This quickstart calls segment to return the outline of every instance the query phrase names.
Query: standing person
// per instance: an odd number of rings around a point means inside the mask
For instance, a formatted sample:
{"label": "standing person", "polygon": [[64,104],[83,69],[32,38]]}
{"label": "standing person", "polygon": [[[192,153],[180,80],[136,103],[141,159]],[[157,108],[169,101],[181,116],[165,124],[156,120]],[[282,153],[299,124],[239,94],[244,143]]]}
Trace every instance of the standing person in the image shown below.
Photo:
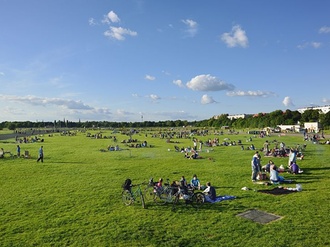
{"label": "standing person", "polygon": [[265,155],[267,156],[269,153],[269,144],[268,140],[266,140],[263,146],[263,150]]}
{"label": "standing person", "polygon": [[199,151],[202,151],[203,141],[201,139],[199,142]]}
{"label": "standing person", "polygon": [[197,150],[197,141],[194,137],[193,142],[193,148],[196,152]]}
{"label": "standing person", "polygon": [[290,167],[292,163],[296,162],[296,155],[297,157],[296,152],[296,150],[292,149],[290,149],[288,164],[288,167]]}
{"label": "standing person", "polygon": [[44,154],[43,153],[43,146],[41,146],[38,153],[39,153],[38,157],[37,162],[41,161],[43,163]]}
{"label": "standing person", "polygon": [[215,201],[216,197],[216,191],[214,187],[210,185],[212,184],[209,182],[207,182],[206,185],[207,188],[202,192],[206,194],[205,197],[206,201],[211,202]]}
{"label": "standing person", "polygon": [[251,164],[252,170],[252,181],[255,182],[257,177],[257,175],[260,171],[260,158],[259,153],[260,152],[256,151],[252,158]]}
{"label": "standing person", "polygon": [[20,158],[20,147],[21,146],[17,145],[17,157]]}

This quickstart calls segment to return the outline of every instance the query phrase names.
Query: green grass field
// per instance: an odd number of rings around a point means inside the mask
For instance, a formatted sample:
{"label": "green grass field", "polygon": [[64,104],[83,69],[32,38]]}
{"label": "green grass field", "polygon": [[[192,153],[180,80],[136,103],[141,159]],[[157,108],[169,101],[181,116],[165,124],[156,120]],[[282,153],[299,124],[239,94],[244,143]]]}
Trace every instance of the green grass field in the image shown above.
{"label": "green grass field", "polygon": [[[119,133],[115,134],[119,142],[115,143],[111,139],[86,137],[86,133],[78,132],[76,136],[44,135],[44,142],[26,143],[20,144],[22,154],[26,149],[31,155],[30,159],[12,158],[7,154],[0,161],[0,246],[278,246],[329,246],[329,201],[330,145],[322,145],[303,141],[302,135],[275,135],[264,138],[253,138],[252,144],[260,149],[265,141],[282,141],[288,146],[307,144],[304,160],[297,161],[305,173],[297,175],[284,174],[284,178],[295,179],[296,183],[285,186],[294,187],[297,182],[303,186],[303,191],[290,194],[277,196],[256,192],[258,190],[276,187],[277,185],[266,186],[252,183],[250,162],[254,151],[241,150],[240,146],[219,146],[211,148],[204,147],[200,154],[204,159],[191,160],[183,158],[183,154],[174,150],[174,145],[185,147],[194,145],[191,139],[170,139],[179,143],[167,143],[165,139],[152,136],[149,130],[132,136],[140,142],[146,140],[151,147],[143,148],[129,148],[120,142],[130,137]],[[215,186],[218,195],[234,195],[237,199],[211,204],[206,204],[197,210],[189,206],[179,205],[176,211],[171,211],[172,205],[158,206],[149,202],[145,210],[138,203],[127,207],[121,201],[122,184],[126,178],[131,178],[134,183],[147,182],[150,177],[177,180],[183,175],[189,180],[195,172],[204,185],[208,180]],[[281,216],[281,219],[267,224],[260,224],[236,215],[251,209],[256,209]],[[236,135],[224,135],[194,136],[204,141],[218,137],[221,143],[225,138],[235,141],[242,140],[245,147],[252,143],[245,141],[251,136],[244,133]],[[16,146],[14,139],[0,141],[0,147],[15,154]],[[38,148],[44,145],[45,163],[37,163]],[[102,152],[100,150],[117,143],[122,151]],[[288,158],[272,158],[276,165],[287,165]],[[114,135],[109,131],[103,131],[103,136]],[[266,163],[269,158],[262,157],[262,164]],[[241,190],[242,187],[249,187],[248,191]]]}

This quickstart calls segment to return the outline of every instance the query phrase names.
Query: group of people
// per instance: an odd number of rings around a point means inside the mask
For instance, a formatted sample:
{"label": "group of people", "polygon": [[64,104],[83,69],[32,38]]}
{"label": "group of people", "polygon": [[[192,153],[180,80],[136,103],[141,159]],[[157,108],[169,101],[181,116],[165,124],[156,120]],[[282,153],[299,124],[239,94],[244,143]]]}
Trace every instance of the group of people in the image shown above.
{"label": "group of people", "polygon": [[185,152],[184,157],[190,159],[196,159],[201,158],[203,157],[199,156],[199,154],[195,149],[191,149],[190,152],[188,151]]}
{"label": "group of people", "polygon": [[[188,190],[204,190],[202,191],[205,195],[205,200],[209,202],[215,201],[216,197],[216,192],[215,187],[211,186],[211,182],[207,182],[205,186],[201,185],[200,180],[198,179],[196,174],[194,174],[189,184],[186,179],[183,175],[178,183],[178,181],[173,181],[171,185],[173,187],[179,187],[183,192],[184,193],[188,193]],[[161,190],[163,187],[163,180],[161,177],[155,185],[155,190]]]}
{"label": "group of people", "polygon": [[291,150],[289,156],[288,166],[286,170],[282,165],[280,170],[271,159],[266,165],[262,166],[260,160],[261,160],[261,156],[258,151],[256,151],[252,158],[251,164],[252,170],[252,174],[251,178],[254,183],[257,179],[258,175],[262,172],[270,173],[269,174],[269,179],[271,183],[284,183],[288,182],[288,183],[292,182],[291,180],[287,180],[282,176],[279,175],[279,171],[281,172],[285,172],[285,171],[289,172],[293,174],[297,174],[302,173],[302,171],[296,162],[296,158],[297,158],[295,150]]}
{"label": "group of people", "polygon": [[[43,150],[43,146],[41,146],[38,151],[38,155],[37,162],[41,161],[42,163],[43,161],[44,155]],[[20,158],[21,156],[21,148],[19,144],[17,145],[16,146],[16,154],[17,158]],[[0,158],[4,158],[4,154],[6,153],[2,147],[0,150]],[[26,154],[23,156],[26,157]],[[12,152],[7,152],[10,153]]]}

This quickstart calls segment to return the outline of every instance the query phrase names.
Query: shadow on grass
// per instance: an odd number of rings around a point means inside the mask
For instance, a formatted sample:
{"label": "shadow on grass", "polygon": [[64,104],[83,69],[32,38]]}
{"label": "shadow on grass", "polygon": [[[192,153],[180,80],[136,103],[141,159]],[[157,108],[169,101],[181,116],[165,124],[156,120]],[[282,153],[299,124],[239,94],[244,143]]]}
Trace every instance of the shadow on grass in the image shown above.
{"label": "shadow on grass", "polygon": [[48,164],[88,164],[88,162],[80,162],[82,161],[78,162],[63,161],[51,161],[47,162],[46,159],[44,162]]}
{"label": "shadow on grass", "polygon": [[214,186],[215,189],[237,189],[237,187],[233,186],[218,186],[220,187]]}
{"label": "shadow on grass", "polygon": [[316,168],[311,168],[303,169],[304,171],[304,175],[305,173],[308,174],[312,174],[308,171],[314,171],[321,170],[319,171],[326,170],[330,170],[330,167],[314,167]]}
{"label": "shadow on grass", "polygon": [[[169,203],[162,205],[158,205],[154,203],[150,202],[147,203],[147,210],[159,211],[163,210],[167,210],[171,211],[175,213],[178,212],[182,213],[185,212],[185,213],[200,212],[212,210],[220,212],[228,210],[233,207],[230,205],[232,201],[236,201],[244,197],[240,196],[235,199],[231,200],[225,200],[220,202],[212,203],[206,202],[203,204],[197,207],[190,204],[186,204],[183,202],[178,203],[177,205],[173,206],[173,203]],[[246,207],[239,205],[235,204],[235,210],[239,210],[238,211],[246,209]]]}

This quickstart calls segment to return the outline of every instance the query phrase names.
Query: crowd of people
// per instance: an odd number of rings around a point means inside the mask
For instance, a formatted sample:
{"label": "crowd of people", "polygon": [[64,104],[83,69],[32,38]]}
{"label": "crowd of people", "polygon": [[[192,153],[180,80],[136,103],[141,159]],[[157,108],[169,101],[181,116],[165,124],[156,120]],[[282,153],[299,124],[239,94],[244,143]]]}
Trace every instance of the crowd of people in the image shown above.
{"label": "crowd of people", "polygon": [[[288,164],[286,168],[282,165],[278,168],[273,161],[274,160],[269,160],[268,163],[262,166],[261,163],[261,156],[259,152],[260,151],[255,151],[251,161],[252,174],[251,176],[252,182],[256,182],[258,179],[263,181],[268,174],[269,180],[270,182],[274,184],[279,183],[289,183],[293,182],[291,180],[287,180],[282,176],[279,174],[282,173],[287,172],[293,174],[299,174],[303,172],[297,163],[297,152],[299,152],[295,149],[290,149],[290,151],[288,157]],[[261,176],[264,175],[266,176]]]}
{"label": "crowd of people", "polygon": [[[208,202],[213,202],[216,198],[216,192],[215,187],[211,186],[211,182],[207,182],[206,185],[201,185],[201,183],[196,174],[194,174],[189,182],[188,183],[185,177],[186,176],[181,176],[180,180],[176,182],[176,180],[171,183],[171,187],[174,188],[180,189],[182,191],[183,195],[188,194],[189,189],[190,190],[202,190],[202,192],[205,196],[205,200]],[[158,182],[155,183],[155,192],[160,191],[163,189],[163,179],[159,178]]]}

